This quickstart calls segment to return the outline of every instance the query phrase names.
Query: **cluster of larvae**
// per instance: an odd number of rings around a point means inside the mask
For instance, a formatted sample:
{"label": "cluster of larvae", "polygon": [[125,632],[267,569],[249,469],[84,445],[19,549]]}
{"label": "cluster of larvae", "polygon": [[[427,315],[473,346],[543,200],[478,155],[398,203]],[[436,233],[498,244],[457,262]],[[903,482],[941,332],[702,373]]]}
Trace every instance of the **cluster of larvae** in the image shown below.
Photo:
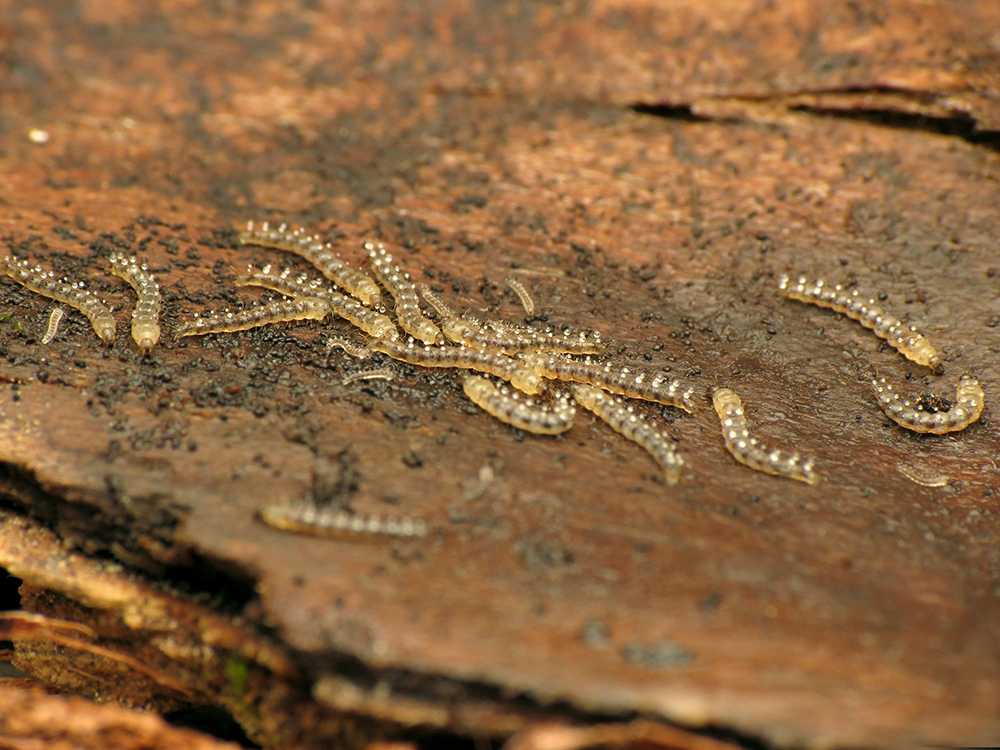
{"label": "cluster of larvae", "polygon": [[[794,282],[786,274],[779,277],[779,293],[794,300],[831,309],[859,322],[885,340],[909,360],[929,368],[937,375],[944,374],[944,365],[939,355],[924,335],[880,308],[873,298],[864,296],[857,290],[846,291],[841,285],[827,286],[823,280],[811,281],[801,276]],[[878,403],[889,418],[906,429],[920,433],[943,434],[962,430],[979,419],[984,407],[984,393],[977,379],[970,375],[962,375],[957,386],[954,400],[928,393],[921,397],[903,398],[884,377],[872,376],[871,382]]]}
{"label": "cluster of larvae", "polygon": [[[113,343],[116,333],[116,323],[110,308],[80,282],[72,282],[27,261],[7,255],[0,262],[0,272],[31,291],[62,303],[83,313],[90,321],[97,336],[107,345]],[[112,273],[125,280],[136,292],[137,300],[132,316],[132,337],[143,353],[148,354],[159,340],[160,291],[158,285],[144,263],[140,263],[135,257],[113,254],[109,259]],[[62,307],[53,309],[42,343],[50,343],[55,337],[64,314]]]}
{"label": "cluster of larvae", "polygon": [[[418,366],[469,371],[462,386],[469,399],[499,420],[534,434],[557,435],[571,429],[578,404],[645,449],[662,468],[667,484],[677,484],[684,462],[671,441],[619,397],[660,403],[691,412],[696,408],[692,388],[663,374],[614,366],[599,359],[606,346],[598,333],[541,330],[514,322],[457,313],[427,286],[416,287],[382,243],[364,242],[374,279],[344,262],[332,244],[301,231],[250,223],[239,236],[240,243],[279,249],[303,257],[316,267],[326,280],[265,265],[237,276],[236,285],[267,288],[287,298],[232,312],[199,314],[177,326],[177,337],[246,330],[266,324],[340,317],[367,335],[364,346],[336,337],[329,341],[354,357],[367,358],[374,352]],[[906,357],[940,375],[945,367],[927,337],[888,313],[857,291],[782,275],[778,292],[792,299],[833,309],[871,329]],[[974,376],[962,375],[953,400],[929,394],[915,399],[902,398],[883,377],[872,377],[874,392],[885,413],[902,427],[918,432],[942,434],[963,429],[980,418],[985,403],[982,389]],[[740,397],[729,388],[717,388],[712,396],[728,451],[740,462],[756,470],[815,484],[814,460],[763,446],[749,431]],[[426,534],[425,522],[412,519],[380,519],[302,505],[265,508],[259,516],[267,523],[281,529],[333,537],[345,533],[417,538]],[[115,338],[115,321],[108,307],[89,291],[27,262],[7,255],[0,270],[24,287],[78,310],[89,318],[98,336],[109,345]],[[133,287],[138,298],[132,316],[132,337],[145,354],[159,341],[160,291],[154,278],[137,258],[116,254],[109,258],[111,271]],[[505,281],[530,316],[535,302],[521,282],[511,277]],[[64,309],[54,309],[43,343],[53,340]],[[391,371],[384,368],[353,374],[348,380],[392,377]],[[383,294],[391,298],[393,316],[388,313]],[[432,318],[425,314],[421,299],[433,310]]]}

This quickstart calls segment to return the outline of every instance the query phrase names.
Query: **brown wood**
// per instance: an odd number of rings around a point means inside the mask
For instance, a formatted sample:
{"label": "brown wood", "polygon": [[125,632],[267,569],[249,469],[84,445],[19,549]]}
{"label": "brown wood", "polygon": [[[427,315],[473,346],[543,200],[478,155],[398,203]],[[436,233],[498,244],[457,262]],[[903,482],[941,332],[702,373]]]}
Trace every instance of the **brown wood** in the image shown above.
{"label": "brown wood", "polygon": [[[7,320],[0,325],[0,485],[10,507],[43,522],[86,555],[110,555],[148,577],[213,595],[220,613],[240,611],[249,638],[278,641],[298,669],[273,678],[337,711],[482,735],[508,735],[540,715],[584,721],[634,711],[696,728],[711,724],[780,745],[1000,744],[997,501],[998,203],[997,111],[997,3],[805,3],[428,3],[146,3],[122,1],[6,7],[0,140],[0,222],[15,251],[92,284],[118,311],[118,340],[107,350],[75,312],[51,346],[39,345],[51,303],[2,281]],[[177,319],[256,297],[230,283],[248,262],[291,261],[278,252],[236,246],[232,229],[248,219],[295,222],[332,236],[359,266],[365,237],[401,244],[400,265],[460,308],[522,315],[503,283],[512,272],[528,285],[545,320],[601,332],[617,361],[739,391],[759,439],[817,457],[818,487],[755,473],[730,458],[707,396],[692,416],[650,404],[636,407],[675,437],[687,464],[678,487],[667,488],[646,453],[582,413],[564,438],[523,436],[466,403],[459,375],[392,364],[395,380],[343,383],[343,376],[384,362],[355,360],[325,346],[325,336],[349,332],[337,321],[172,342]],[[887,295],[883,306],[919,326],[946,356],[945,377],[928,376],[851,321],[776,296],[774,276],[783,272],[815,274]],[[285,535],[254,521],[261,505],[316,497],[361,511],[426,517],[433,531],[425,542],[336,542]],[[914,390],[950,392],[961,373],[976,373],[987,392],[984,418],[964,432],[942,437],[909,435],[883,418],[864,379],[872,370]],[[107,271],[106,253],[123,245],[147,258],[165,291],[164,341],[143,359],[126,330],[133,294]],[[35,571],[34,592],[67,588]]]}

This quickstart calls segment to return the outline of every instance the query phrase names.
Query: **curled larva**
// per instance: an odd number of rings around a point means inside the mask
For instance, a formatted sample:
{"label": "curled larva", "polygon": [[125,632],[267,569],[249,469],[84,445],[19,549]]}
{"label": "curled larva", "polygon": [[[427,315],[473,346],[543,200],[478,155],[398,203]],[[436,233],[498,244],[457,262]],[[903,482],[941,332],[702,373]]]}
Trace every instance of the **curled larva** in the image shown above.
{"label": "curled larva", "polygon": [[385,518],[349,513],[342,510],[323,510],[312,505],[284,506],[275,505],[262,508],[257,515],[265,524],[281,530],[327,538],[376,538],[380,537],[419,538],[426,536],[428,527],[423,519],[403,518]]}
{"label": "curled larva", "polygon": [[438,328],[421,310],[416,289],[409,277],[394,264],[392,257],[381,243],[366,242],[364,246],[369,254],[373,271],[378,279],[392,296],[395,302],[395,311],[398,322],[405,332],[427,344],[439,345],[444,343],[444,337]]}
{"label": "curled larva", "polygon": [[283,223],[277,230],[271,229],[266,221],[256,230],[252,221],[247,223],[247,229],[239,233],[239,239],[242,244],[252,244],[284,250],[298,255],[309,261],[325,276],[335,284],[372,307],[379,307],[381,300],[381,294],[376,282],[363,273],[352,268],[340,258],[331,244],[325,243],[317,236],[310,236],[297,229],[289,232]]}
{"label": "curled larva", "polygon": [[293,277],[290,268],[275,273],[268,264],[261,269],[250,269],[236,278],[235,282],[236,286],[256,286],[270,289],[294,298],[308,298],[321,299],[329,304],[331,313],[346,320],[366,333],[377,338],[383,337],[396,338],[399,334],[397,328],[390,318],[361,304],[356,300],[328,288],[319,279],[311,279],[302,273]]}
{"label": "curled larva", "polygon": [[46,332],[41,340],[41,344],[46,345],[50,344],[54,339],[58,332],[59,326],[65,313],[64,308],[57,306],[51,312],[48,321]]}
{"label": "curled larva", "polygon": [[82,283],[71,284],[63,280],[57,280],[53,272],[47,272],[39,266],[32,266],[27,260],[19,260],[9,255],[0,262],[0,270],[16,282],[34,292],[67,305],[83,313],[90,321],[98,337],[107,344],[113,343],[116,330],[115,321],[109,308],[89,291],[84,289]]}
{"label": "curled larva", "polygon": [[429,368],[449,368],[473,370],[493,375],[509,382],[515,387],[530,395],[539,394],[544,388],[544,382],[542,378],[510,357],[467,347],[433,347],[415,343],[381,339],[375,339],[368,344],[371,350],[383,353],[394,359]]}
{"label": "curled larva", "polygon": [[307,298],[301,298],[291,301],[281,301],[264,304],[238,312],[227,312],[202,317],[196,316],[194,320],[181,324],[177,329],[176,337],[195,336],[213,333],[242,331],[269,324],[303,320],[322,320],[330,311],[330,305],[324,300]]}
{"label": "curled larva", "polygon": [[132,314],[131,332],[133,339],[143,353],[148,354],[159,340],[160,334],[159,318],[161,303],[159,286],[144,262],[140,265],[135,257],[128,258],[122,254],[116,253],[109,257],[112,272],[127,282],[136,291],[137,301]]}
{"label": "curled larva", "polygon": [[684,464],[683,458],[677,454],[672,444],[666,436],[652,427],[629,407],[621,403],[600,389],[591,385],[580,384],[573,387],[573,395],[577,402],[607,423],[616,431],[635,442],[647,451],[664,470],[666,480],[669,485],[675,485],[679,479],[680,472]]}
{"label": "curled larva", "polygon": [[534,301],[526,287],[516,277],[507,277],[505,281],[506,286],[513,291],[518,298],[526,314],[529,316],[534,315],[535,305]]}
{"label": "curled larva", "polygon": [[618,395],[675,406],[689,412],[694,410],[693,390],[676,380],[669,380],[662,375],[630,370],[627,366],[615,370],[608,365],[593,363],[589,357],[580,362],[558,354],[544,353],[525,353],[519,357],[524,364],[542,377],[586,384]]}
{"label": "curled larva", "polygon": [[888,417],[904,428],[920,433],[943,434],[962,430],[980,418],[984,405],[984,393],[977,379],[964,374],[957,385],[954,405],[944,398],[931,395],[912,401],[901,397],[883,377],[872,378],[872,385],[880,406]]}
{"label": "curled larva", "polygon": [[727,449],[739,462],[754,469],[767,473],[786,477],[812,484],[818,483],[819,477],[813,472],[814,458],[802,461],[798,453],[784,455],[778,450],[771,450],[759,444],[757,440],[749,435],[745,416],[739,396],[727,388],[719,388],[713,392],[713,403],[721,421],[723,435]]}
{"label": "curled larva", "polygon": [[543,405],[521,397],[502,386],[497,386],[488,379],[474,375],[466,377],[463,383],[464,392],[473,402],[498,419],[513,426],[532,433],[553,435],[563,433],[572,427],[575,410],[569,399],[560,395],[552,406]]}
{"label": "curled larva", "polygon": [[936,351],[926,338],[913,327],[905,324],[879,307],[872,298],[862,296],[858,290],[846,291],[839,285],[828,287],[822,279],[811,283],[803,276],[793,283],[786,274],[779,277],[779,293],[794,300],[831,309],[857,321],[885,340],[907,358],[916,363],[930,368],[939,376],[944,370],[944,365]]}

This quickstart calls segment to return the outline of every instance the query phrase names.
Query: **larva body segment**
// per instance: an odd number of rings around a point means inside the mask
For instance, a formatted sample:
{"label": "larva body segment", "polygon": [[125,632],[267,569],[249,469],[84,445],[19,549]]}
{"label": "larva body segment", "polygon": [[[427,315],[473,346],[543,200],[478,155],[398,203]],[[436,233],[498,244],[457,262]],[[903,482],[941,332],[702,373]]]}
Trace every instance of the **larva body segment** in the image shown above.
{"label": "larva body segment", "polygon": [[811,484],[817,484],[820,478],[813,472],[814,458],[802,461],[798,453],[784,455],[778,450],[767,449],[750,436],[741,400],[737,394],[728,388],[719,388],[713,392],[713,404],[721,420],[723,436],[727,448],[737,461],[752,468],[769,474],[787,477]]}
{"label": "larva body segment", "polygon": [[779,277],[779,291],[782,295],[801,302],[831,309],[857,321],[885,340],[905,357],[918,364],[929,367],[936,375],[944,374],[944,365],[936,351],[927,339],[912,326],[908,326],[879,307],[872,298],[862,296],[858,290],[846,291],[839,285],[828,287],[822,279],[811,283],[803,276],[793,283],[786,274]]}
{"label": "larva body segment", "polygon": [[116,324],[110,309],[91,292],[83,288],[81,283],[71,284],[57,279],[52,271],[47,272],[39,266],[32,266],[27,260],[20,260],[8,255],[2,260],[2,272],[21,285],[34,292],[67,305],[83,313],[90,321],[98,337],[106,344],[113,343],[116,331]]}
{"label": "larva body segment", "polygon": [[341,539],[348,538],[360,539],[385,537],[408,538],[421,538],[427,535],[427,526],[424,520],[404,517],[400,518],[385,518],[349,513],[342,510],[323,510],[311,505],[295,506],[268,506],[261,509],[257,515],[264,523],[280,530],[320,537]]}
{"label": "larva body segment", "polygon": [[512,276],[505,279],[505,283],[515,294],[518,298],[526,314],[530,316],[534,314],[535,304],[533,299],[524,285],[516,278]]}
{"label": "larva body segment", "polygon": [[580,362],[558,354],[542,353],[527,353],[521,355],[521,361],[529,368],[544,378],[562,380],[590,385],[618,395],[675,406],[689,412],[694,410],[693,390],[676,380],[669,380],[659,374],[654,375],[644,372],[634,372],[625,367],[615,371],[608,365],[593,363],[589,357]]}
{"label": "larva body segment", "polygon": [[521,365],[512,358],[468,347],[434,347],[416,344],[412,341],[407,343],[377,338],[369,343],[369,348],[373,351],[381,352],[392,358],[415,365],[431,368],[450,368],[472,370],[493,375],[509,382],[517,388],[530,395],[539,394],[544,388],[544,383],[541,377]]}
{"label": "larva body segment", "polygon": [[940,434],[961,431],[980,418],[984,405],[984,393],[977,379],[963,374],[956,389],[955,404],[939,397],[931,396],[912,401],[901,397],[883,377],[871,380],[879,404],[888,417],[901,426],[914,432]]}
{"label": "larva body segment", "polygon": [[235,282],[237,286],[257,286],[269,289],[294,298],[311,298],[324,300],[330,307],[330,312],[346,320],[366,333],[376,338],[384,337],[397,338],[399,334],[395,325],[389,317],[377,312],[342,294],[328,288],[317,279],[309,279],[304,273],[293,277],[290,268],[275,273],[269,265],[259,270],[250,269],[244,274],[238,276]]}
{"label": "larva body segment", "polygon": [[310,236],[298,229],[291,231],[283,224],[276,230],[271,229],[266,221],[260,228],[256,230],[252,221],[247,223],[247,229],[239,233],[239,241],[243,244],[252,244],[284,250],[299,255],[314,265],[325,277],[369,306],[378,307],[381,303],[381,293],[375,281],[363,273],[354,269],[341,259],[331,244],[325,243],[317,236]]}
{"label": "larva body segment", "polygon": [[213,333],[242,331],[269,324],[305,320],[322,320],[330,311],[330,305],[324,300],[308,298],[301,298],[291,301],[281,301],[261,305],[235,313],[230,312],[204,317],[197,317],[193,320],[182,324],[177,329],[177,337],[195,336]]}
{"label": "larva body segment", "polygon": [[667,484],[673,486],[679,481],[680,472],[684,464],[683,458],[677,454],[669,439],[626,406],[599,388],[592,385],[580,384],[573,387],[573,395],[577,402],[607,423],[616,431],[635,442],[647,451],[664,470]]}
{"label": "larva body segment", "polygon": [[59,326],[66,311],[60,306],[56,306],[51,312],[48,322],[46,332],[41,340],[41,344],[46,345],[50,344],[54,339],[58,332]]}
{"label": "larva body segment", "polygon": [[364,246],[369,254],[373,271],[378,279],[392,296],[395,302],[395,311],[398,322],[405,332],[426,344],[440,345],[445,343],[444,337],[438,328],[421,310],[416,289],[411,280],[393,262],[393,258],[381,243],[366,242]]}
{"label": "larva body segment", "polygon": [[161,331],[159,324],[161,301],[159,286],[144,263],[140,264],[135,257],[128,258],[122,254],[114,253],[109,259],[113,273],[127,282],[137,294],[137,301],[132,314],[131,332],[133,339],[143,353],[148,354],[159,340]]}
{"label": "larva body segment", "polygon": [[575,410],[569,399],[564,396],[558,398],[552,407],[526,400],[483,377],[472,375],[466,378],[463,383],[464,392],[473,402],[498,419],[515,427],[537,434],[555,435],[563,433],[572,427]]}

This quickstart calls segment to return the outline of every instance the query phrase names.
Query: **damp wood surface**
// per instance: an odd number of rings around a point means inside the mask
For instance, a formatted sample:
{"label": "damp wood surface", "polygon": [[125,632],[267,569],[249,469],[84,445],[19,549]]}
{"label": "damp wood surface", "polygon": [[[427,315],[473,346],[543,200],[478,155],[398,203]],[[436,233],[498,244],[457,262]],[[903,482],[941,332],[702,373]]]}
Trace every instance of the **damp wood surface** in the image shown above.
{"label": "damp wood surface", "polygon": [[[280,650],[296,668],[272,678],[330,710],[483,736],[504,736],[547,714],[577,721],[640,714],[694,728],[711,725],[781,746],[1000,745],[1000,558],[997,539],[1000,371],[1000,165],[995,2],[967,2],[944,11],[918,2],[761,4],[610,2],[584,6],[513,3],[253,3],[232,10],[174,2],[79,2],[70,14],[55,0],[3,11],[10,31],[0,90],[0,221],[7,251],[82,282],[113,309],[119,331],[108,348],[78,311],[67,309],[54,342],[42,346],[52,302],[3,278],[0,335],[0,486],[5,508],[48,527],[81,554],[113,558],[143,578],[205,593]],[[695,411],[635,401],[636,412],[672,440],[685,465],[672,488],[646,452],[582,410],[563,436],[525,435],[476,408],[462,393],[463,372],[424,369],[375,355],[362,361],[327,343],[365,337],[338,318],[177,340],[173,332],[196,313],[261,305],[274,294],[234,284],[249,265],[313,270],[288,252],[239,244],[247,220],[300,227],[325,239],[352,267],[368,272],[364,242],[387,242],[399,267],[461,314],[526,320],[504,281],[514,274],[536,302],[531,324],[600,332],[610,363],[679,379],[695,388]],[[856,286],[931,339],[946,364],[943,378],[907,361],[853,321],[778,295],[780,274]],[[877,374],[915,394],[950,393],[963,373],[980,381],[987,404],[979,421],[952,435],[914,435],[885,418],[870,387]],[[257,521],[260,508],[306,502],[362,514],[425,519],[426,538],[360,543],[289,535]],[[815,487],[741,467],[726,451],[709,394],[721,386],[741,394],[755,438],[815,458]],[[160,340],[145,357],[127,333],[135,294],[108,270],[112,251],[143,258],[161,291]],[[282,736],[265,721],[253,738],[274,747]],[[353,380],[351,374],[386,367],[393,379]]]}

